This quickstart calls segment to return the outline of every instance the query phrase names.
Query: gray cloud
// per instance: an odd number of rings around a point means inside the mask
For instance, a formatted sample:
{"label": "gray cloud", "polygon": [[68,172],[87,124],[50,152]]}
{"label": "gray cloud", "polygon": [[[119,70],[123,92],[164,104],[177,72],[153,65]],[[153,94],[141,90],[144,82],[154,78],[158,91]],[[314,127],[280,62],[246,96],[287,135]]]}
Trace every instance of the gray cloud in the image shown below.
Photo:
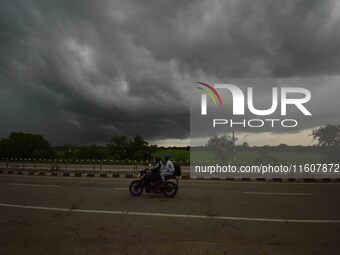
{"label": "gray cloud", "polygon": [[[180,1],[152,1],[146,2],[122,1],[18,1],[2,1],[0,13],[0,111],[1,117],[0,136],[5,136],[11,131],[28,131],[44,134],[53,144],[72,143],[82,144],[107,142],[113,132],[121,132],[133,135],[138,133],[152,140],[170,138],[187,138],[189,134],[189,106],[190,88],[196,80],[224,82],[222,77],[273,76],[295,77],[302,76],[330,76],[339,74],[340,66],[340,38],[339,23],[340,9],[338,1]],[[305,123],[304,129],[316,123]],[[314,90],[323,91],[316,83]],[[337,119],[338,115],[331,115],[328,119]]]}

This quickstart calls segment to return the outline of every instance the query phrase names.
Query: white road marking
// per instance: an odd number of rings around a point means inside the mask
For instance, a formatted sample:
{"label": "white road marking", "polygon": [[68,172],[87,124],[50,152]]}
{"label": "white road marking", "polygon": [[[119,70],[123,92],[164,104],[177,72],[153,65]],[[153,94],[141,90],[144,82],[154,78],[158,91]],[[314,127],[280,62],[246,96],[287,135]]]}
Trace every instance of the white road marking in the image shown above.
{"label": "white road marking", "polygon": [[312,196],[315,194],[311,193],[281,193],[275,192],[277,193],[273,192],[243,192],[243,194],[252,195],[278,195],[295,196]]}
{"label": "white road marking", "polygon": [[128,188],[114,188],[114,190],[128,190]]}
{"label": "white road marking", "polygon": [[53,185],[41,184],[37,184],[21,183],[8,183],[11,185],[18,186],[22,186],[37,187],[61,187],[58,185]]}
{"label": "white road marking", "polygon": [[238,221],[261,222],[289,223],[335,223],[339,224],[340,220],[332,219],[291,219],[269,218],[260,218],[242,217],[220,216],[193,215],[187,214],[175,214],[161,213],[143,212],[121,211],[96,210],[84,209],[74,209],[62,208],[50,207],[34,206],[14,204],[10,204],[0,203],[0,207],[5,207],[25,209],[31,209],[51,211],[73,212],[82,213],[104,214],[117,215],[122,215],[145,216],[161,217],[176,218],[181,218],[202,219],[215,220]]}

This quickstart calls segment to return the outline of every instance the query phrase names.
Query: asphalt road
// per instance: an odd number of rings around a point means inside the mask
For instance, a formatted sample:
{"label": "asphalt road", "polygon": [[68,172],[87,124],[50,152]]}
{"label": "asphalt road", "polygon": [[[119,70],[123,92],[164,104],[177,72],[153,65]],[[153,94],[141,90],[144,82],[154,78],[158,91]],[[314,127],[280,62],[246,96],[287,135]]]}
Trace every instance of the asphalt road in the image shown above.
{"label": "asphalt road", "polygon": [[334,183],[263,183],[211,181],[181,181],[178,195],[171,200],[155,194],[145,194],[137,198],[129,196],[127,188],[131,180],[123,179],[99,179],[67,177],[8,176],[0,175],[0,254],[166,254],[333,254],[340,254],[340,184]]}

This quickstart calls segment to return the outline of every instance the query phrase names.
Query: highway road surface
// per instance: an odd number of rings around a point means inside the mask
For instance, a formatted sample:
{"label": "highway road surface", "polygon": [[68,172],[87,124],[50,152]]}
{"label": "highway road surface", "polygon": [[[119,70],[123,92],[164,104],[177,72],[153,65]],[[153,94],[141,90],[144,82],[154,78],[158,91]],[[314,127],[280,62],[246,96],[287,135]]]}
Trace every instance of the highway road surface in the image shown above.
{"label": "highway road surface", "polygon": [[340,183],[286,183],[203,181],[179,181],[180,189],[176,198],[170,199],[154,194],[145,194],[137,198],[129,196],[127,188],[131,180],[124,179],[18,176],[0,175],[0,254],[8,255],[13,254],[83,254],[257,254],[261,255],[270,254],[340,254]]}

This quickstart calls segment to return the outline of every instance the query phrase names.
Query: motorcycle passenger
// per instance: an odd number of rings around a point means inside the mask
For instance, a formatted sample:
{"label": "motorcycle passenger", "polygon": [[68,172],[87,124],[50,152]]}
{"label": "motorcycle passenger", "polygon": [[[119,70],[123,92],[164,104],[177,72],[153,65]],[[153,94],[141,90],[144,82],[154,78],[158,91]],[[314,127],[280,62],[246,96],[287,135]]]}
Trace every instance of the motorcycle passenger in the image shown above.
{"label": "motorcycle passenger", "polygon": [[160,174],[163,184],[162,182],[163,186],[165,182],[165,177],[168,176],[173,176],[175,167],[170,155],[166,155],[165,158],[166,164],[164,168],[161,168],[161,172]]}

